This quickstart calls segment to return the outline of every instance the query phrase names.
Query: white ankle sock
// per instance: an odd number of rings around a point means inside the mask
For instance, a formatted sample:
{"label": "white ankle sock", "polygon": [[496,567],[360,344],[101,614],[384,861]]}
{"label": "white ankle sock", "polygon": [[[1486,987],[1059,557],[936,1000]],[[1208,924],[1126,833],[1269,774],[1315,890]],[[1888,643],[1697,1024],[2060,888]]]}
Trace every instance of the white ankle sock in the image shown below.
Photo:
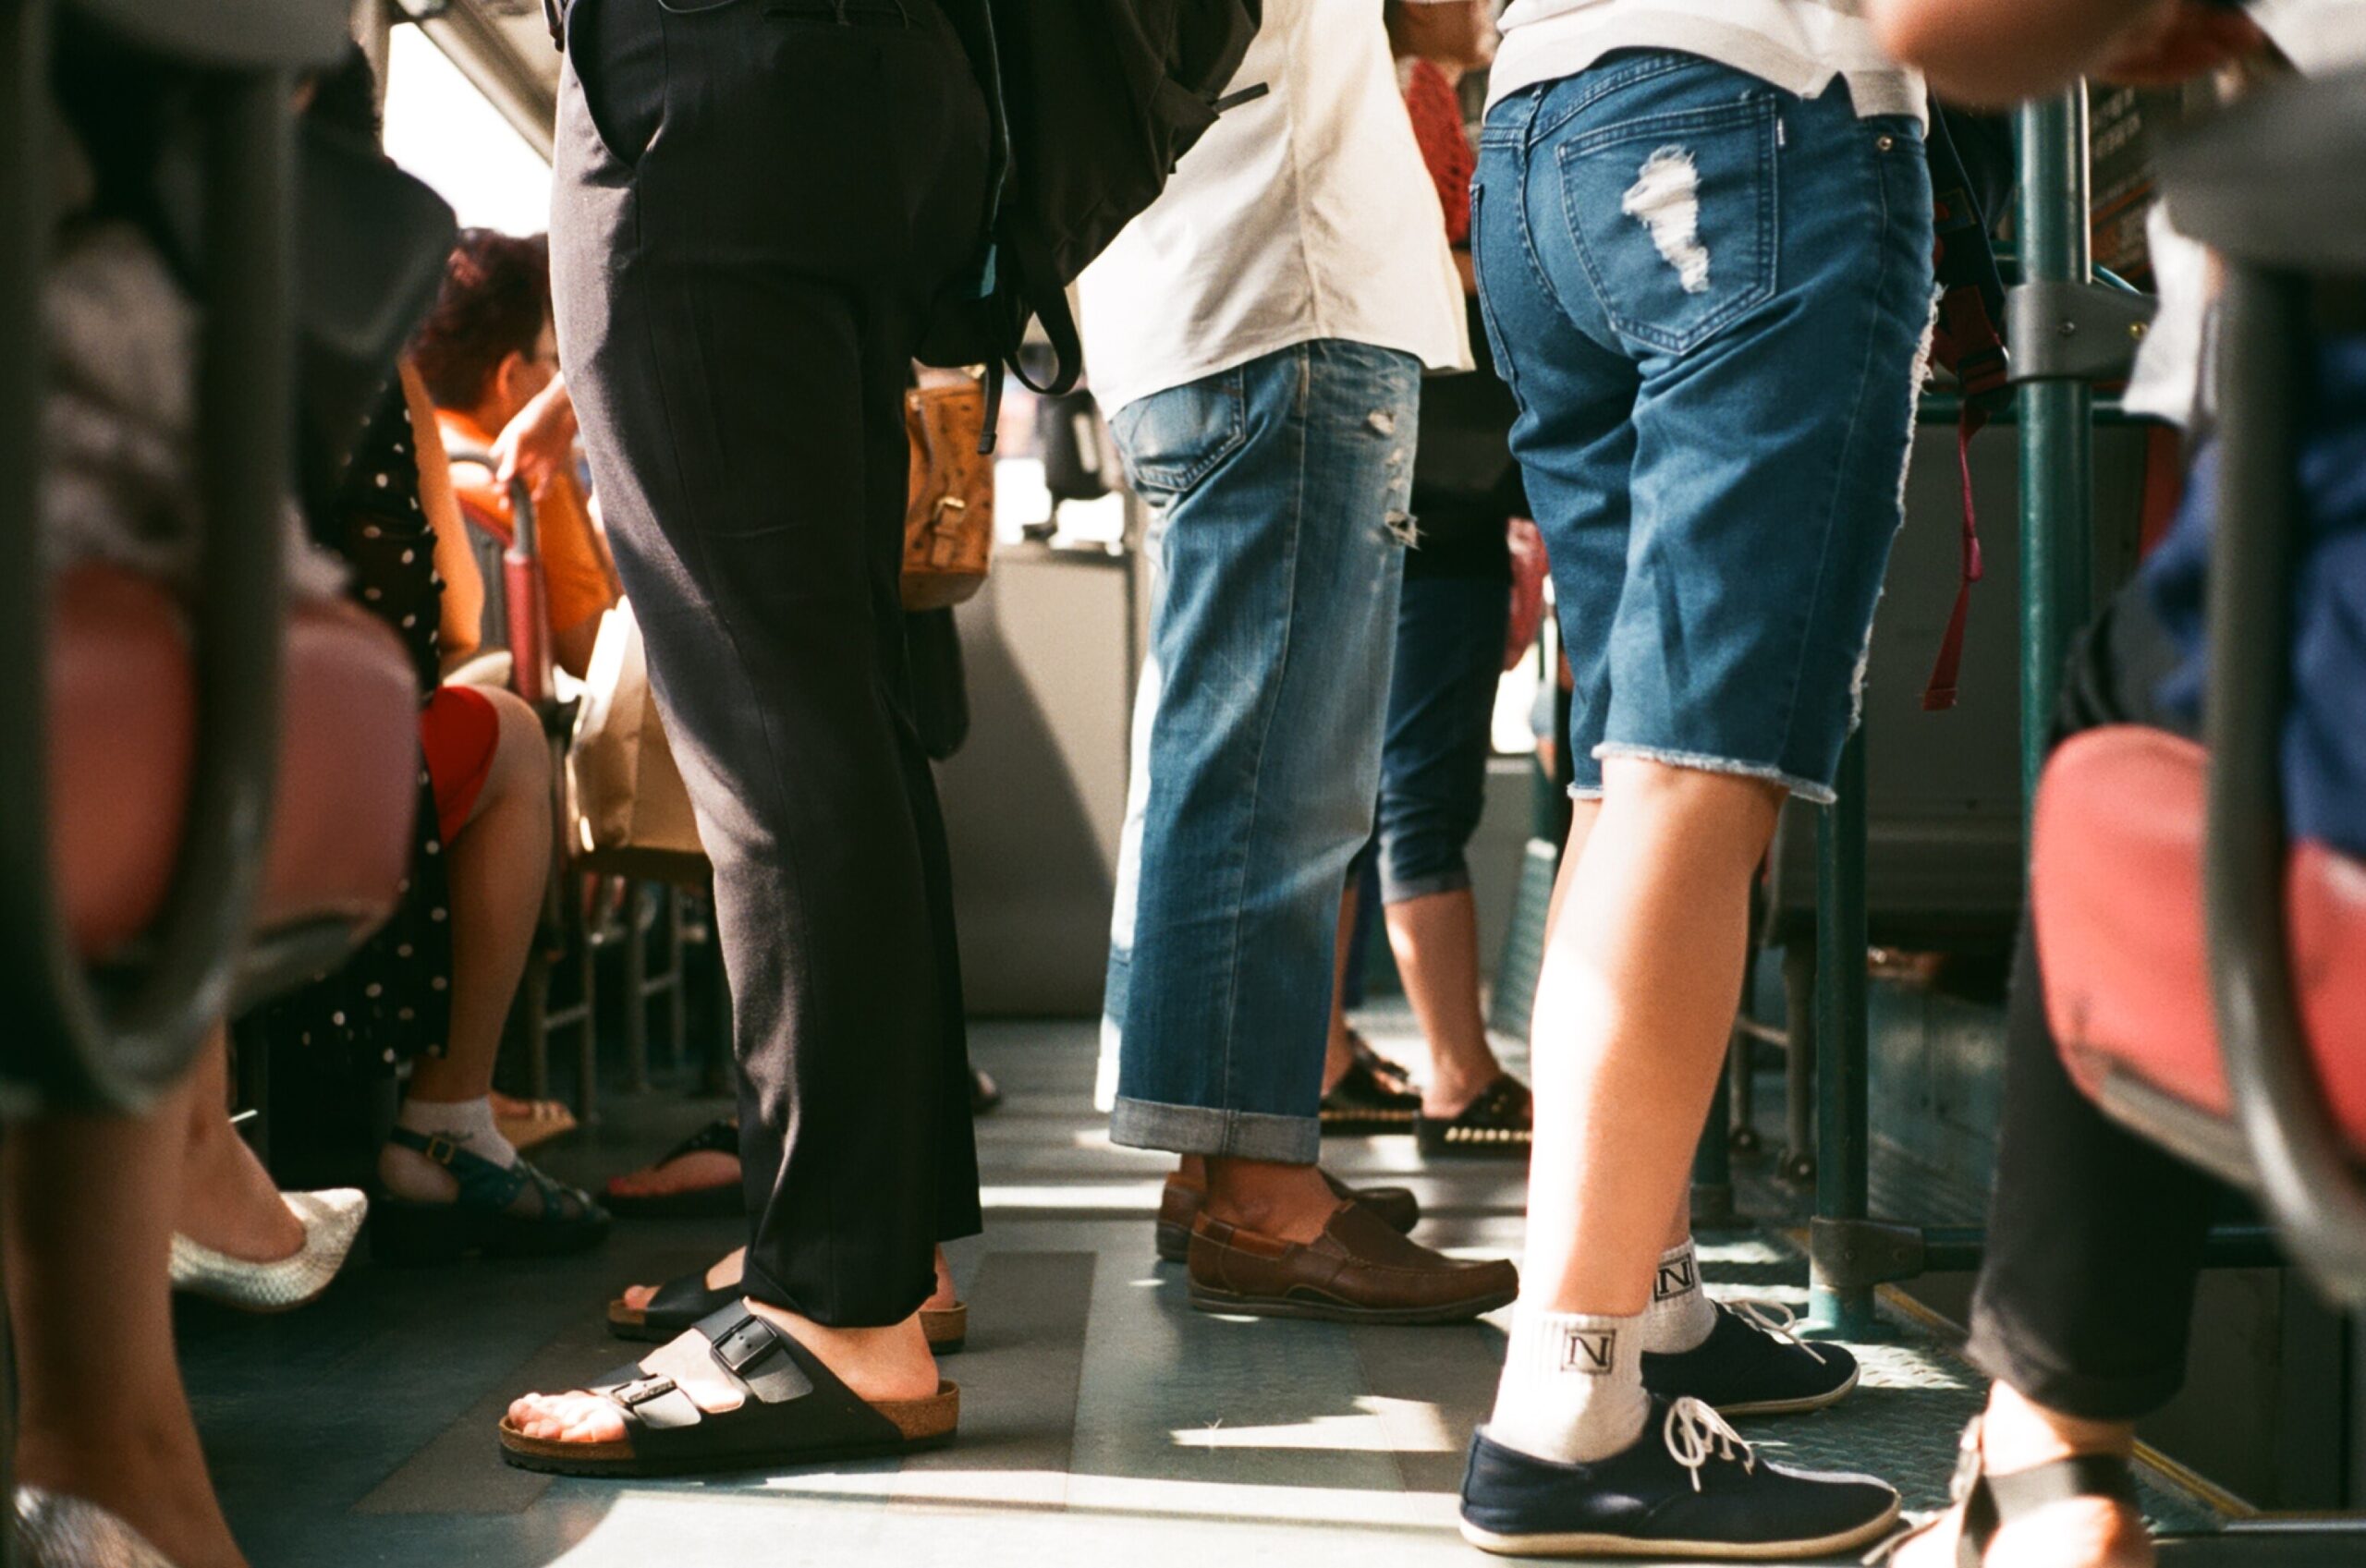
{"label": "white ankle sock", "polygon": [[[518,1151],[497,1130],[489,1098],[456,1102],[423,1101],[407,1098],[397,1113],[396,1124],[417,1134],[444,1140],[504,1168],[516,1164]],[[380,1161],[380,1175],[393,1196],[416,1201],[435,1201],[449,1198],[449,1175],[415,1150],[388,1144]]]}
{"label": "white ankle sock", "polygon": [[1696,1349],[1707,1340],[1716,1324],[1716,1307],[1702,1288],[1694,1243],[1690,1239],[1663,1254],[1656,1271],[1653,1302],[1643,1318],[1642,1350],[1653,1354],[1677,1354]]}
{"label": "white ankle sock", "polygon": [[1641,1433],[1651,1408],[1640,1378],[1644,1318],[1533,1311],[1524,1307],[1515,1310],[1506,1359],[1487,1435],[1494,1441],[1541,1458],[1570,1464],[1600,1460],[1631,1446]]}

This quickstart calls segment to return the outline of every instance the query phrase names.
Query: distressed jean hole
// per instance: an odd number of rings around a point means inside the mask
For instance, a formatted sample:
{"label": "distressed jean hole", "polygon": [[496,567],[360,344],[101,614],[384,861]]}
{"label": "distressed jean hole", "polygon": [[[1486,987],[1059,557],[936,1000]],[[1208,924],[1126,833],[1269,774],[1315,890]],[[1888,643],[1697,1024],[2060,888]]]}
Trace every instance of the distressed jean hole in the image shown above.
{"label": "distressed jean hole", "polygon": [[1660,256],[1677,270],[1680,286],[1687,294],[1704,294],[1709,288],[1710,254],[1699,237],[1699,174],[1692,153],[1684,147],[1672,145],[1660,148],[1641,164],[1636,182],[1623,194],[1620,210],[1642,223]]}

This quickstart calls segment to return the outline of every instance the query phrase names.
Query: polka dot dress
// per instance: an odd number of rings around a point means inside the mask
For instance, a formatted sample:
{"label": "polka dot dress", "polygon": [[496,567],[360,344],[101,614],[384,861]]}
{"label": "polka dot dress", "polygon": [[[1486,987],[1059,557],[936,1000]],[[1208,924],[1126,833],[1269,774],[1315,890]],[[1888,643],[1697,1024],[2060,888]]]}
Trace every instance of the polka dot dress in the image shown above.
{"label": "polka dot dress", "polygon": [[[432,780],[421,767],[409,868],[393,917],[346,965],[266,1007],[263,1020],[274,1038],[340,1053],[360,1068],[382,1073],[420,1055],[441,1055],[445,1048],[452,956],[448,889]],[[399,381],[390,381],[375,405],[335,504],[309,519],[314,541],[346,559],[351,596],[397,632],[413,661],[423,699],[440,681],[437,636],[443,583],[433,568],[434,532],[420,504],[419,474],[408,409]]]}

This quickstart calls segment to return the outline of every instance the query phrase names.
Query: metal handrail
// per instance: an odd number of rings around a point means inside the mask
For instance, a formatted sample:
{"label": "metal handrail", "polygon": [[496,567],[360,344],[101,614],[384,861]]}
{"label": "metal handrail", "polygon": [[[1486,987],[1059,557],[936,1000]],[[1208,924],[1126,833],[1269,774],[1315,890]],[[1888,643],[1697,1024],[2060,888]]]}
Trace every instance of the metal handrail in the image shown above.
{"label": "metal handrail", "polygon": [[49,187],[48,83],[52,0],[0,0],[0,338],[15,346],[0,366],[0,551],[19,567],[0,578],[0,732],[12,739],[0,752],[0,1002],[9,1014],[9,1059],[0,1069],[6,1110],[43,1104],[131,1109],[143,1105],[182,1074],[208,1027],[226,1010],[258,892],[274,793],[283,626],[282,529],[288,500],[293,415],[291,75],[276,64],[219,73],[201,98],[206,225],[201,279],[206,306],[197,383],[199,484],[205,526],[192,611],[198,725],[184,837],[145,962],[119,982],[94,980],[73,950],[62,918],[51,858],[45,749],[48,601],[37,507],[45,358],[40,351],[40,291],[54,225]]}
{"label": "metal handrail", "polygon": [[2301,1269],[2334,1298],[2366,1305],[2366,1190],[2329,1108],[2311,1056],[2306,1022],[2294,989],[2286,890],[2289,848],[2283,808],[2282,745],[2290,699],[2291,585],[2303,528],[2296,472],[2310,343],[2307,280],[2299,274],[2233,262],[2224,288],[2220,371],[2221,464],[2210,565],[2205,737],[2210,757],[2203,883],[2211,992],[2233,1108],[2264,1200]]}
{"label": "metal handrail", "polygon": [[2303,1270],[2336,1298],[2366,1304],[2366,1190],[2319,1082],[2294,982],[2286,887],[2290,851],[2283,808],[2282,745],[2291,698],[2292,584],[2305,530],[2297,467],[2312,367],[2311,278],[2339,273],[2352,289],[2366,273],[2366,199],[2354,176],[2366,152],[2366,72],[2355,72],[2260,92],[2162,155],[2160,171],[2181,229],[2215,249],[2226,264],[2218,365],[2221,466],[2210,567],[2205,739],[2210,756],[2204,861],[2205,924],[2214,1012],[2234,1112],[2264,1203]]}
{"label": "metal handrail", "polygon": [[[513,658],[513,686],[519,695],[537,703],[551,701],[555,692],[555,654],[546,616],[545,624],[537,628],[531,648],[521,651],[531,658],[532,667],[529,667],[517,645],[514,624],[504,622]],[[513,475],[508,484],[511,505],[509,537],[503,549],[504,564],[541,570],[538,523],[531,487],[523,475]],[[497,482],[500,465],[491,451],[471,445],[447,446],[447,460],[453,465],[481,468]],[[507,600],[506,581],[502,586],[506,614],[514,617],[518,608]]]}

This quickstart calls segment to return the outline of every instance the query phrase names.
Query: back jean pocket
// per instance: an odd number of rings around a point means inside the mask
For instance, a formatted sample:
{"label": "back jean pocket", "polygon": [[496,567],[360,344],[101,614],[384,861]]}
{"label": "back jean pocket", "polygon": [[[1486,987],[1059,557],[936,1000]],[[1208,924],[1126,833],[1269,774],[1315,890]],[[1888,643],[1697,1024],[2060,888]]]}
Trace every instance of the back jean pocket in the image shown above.
{"label": "back jean pocket", "polygon": [[1187,492],[1246,442],[1246,373],[1238,367],[1140,398],[1120,408],[1111,425],[1134,488],[1151,498]]}
{"label": "back jean pocket", "polygon": [[1556,152],[1566,217],[1587,278],[1614,329],[1633,342],[1671,354],[1686,353],[1773,295],[1777,278],[1777,167],[1780,109],[1774,94],[1754,94],[1719,105],[1653,115],[1571,136]]}

